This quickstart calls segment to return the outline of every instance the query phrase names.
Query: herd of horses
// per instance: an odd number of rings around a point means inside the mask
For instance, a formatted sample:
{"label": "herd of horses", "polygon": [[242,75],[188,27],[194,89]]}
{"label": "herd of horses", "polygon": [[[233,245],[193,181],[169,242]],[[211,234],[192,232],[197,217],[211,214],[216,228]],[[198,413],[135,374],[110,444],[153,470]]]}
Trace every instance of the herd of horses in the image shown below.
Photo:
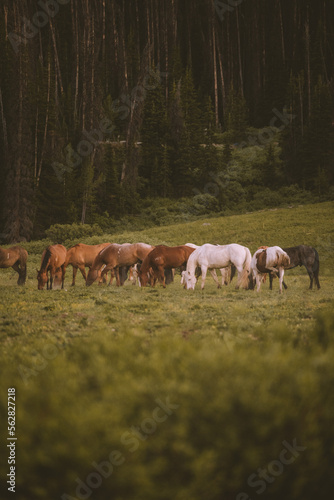
{"label": "herd of horses", "polygon": [[[73,269],[72,286],[74,286],[78,268],[89,287],[97,280],[106,282],[110,272],[110,285],[115,277],[117,286],[122,286],[127,278],[142,287],[155,285],[157,281],[164,287],[173,281],[175,269],[179,269],[182,277],[181,282],[186,289],[193,289],[201,275],[201,288],[204,289],[206,276],[209,270],[219,289],[220,287],[216,271],[218,268],[222,275],[222,284],[227,285],[237,273],[237,288],[255,289],[259,291],[268,274],[271,288],[274,277],[279,278],[279,291],[287,287],[283,279],[285,270],[304,265],[310,278],[309,288],[312,289],[314,280],[318,289],[320,288],[319,277],[319,256],[317,250],[310,246],[302,245],[287,248],[262,246],[257,249],[253,256],[247,247],[237,244],[219,245],[205,244],[200,246],[190,243],[178,246],[152,245],[141,243],[129,244],[104,243],[97,245],[88,245],[80,243],[67,249],[61,244],[50,245],[43,251],[40,268],[37,272],[38,289],[51,289],[56,285],[63,288],[67,266],[71,265]],[[28,253],[24,248],[17,246],[6,249],[0,248],[0,268],[12,267],[18,274],[18,285],[22,285],[26,282]],[[85,269],[89,268],[88,275]]]}

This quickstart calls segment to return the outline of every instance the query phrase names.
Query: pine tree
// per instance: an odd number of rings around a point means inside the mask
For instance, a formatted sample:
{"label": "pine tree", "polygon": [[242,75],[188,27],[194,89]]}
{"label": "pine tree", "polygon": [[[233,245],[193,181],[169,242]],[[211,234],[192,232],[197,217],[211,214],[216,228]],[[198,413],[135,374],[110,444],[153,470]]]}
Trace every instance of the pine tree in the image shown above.
{"label": "pine tree", "polygon": [[141,154],[141,162],[139,170],[139,174],[144,180],[145,191],[144,196],[165,196],[166,191],[166,187],[169,183],[169,169],[167,164],[168,158],[165,151],[166,147],[166,142],[167,124],[165,100],[162,85],[158,84],[151,90],[149,90],[145,101],[144,109],[143,122],[141,130],[141,139],[142,143]]}
{"label": "pine tree", "polygon": [[232,87],[229,94],[228,99],[226,119],[227,128],[228,136],[228,142],[233,143],[242,141],[245,137],[248,126],[248,113],[247,104],[245,99],[240,92],[236,92]]}

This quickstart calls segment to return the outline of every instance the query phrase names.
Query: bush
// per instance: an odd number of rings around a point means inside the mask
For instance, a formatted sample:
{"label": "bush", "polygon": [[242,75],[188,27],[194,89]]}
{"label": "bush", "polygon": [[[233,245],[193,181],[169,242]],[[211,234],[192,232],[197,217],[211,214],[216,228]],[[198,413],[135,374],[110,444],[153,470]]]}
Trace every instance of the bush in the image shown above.
{"label": "bush", "polygon": [[45,231],[47,238],[53,242],[54,244],[57,243],[63,244],[66,240],[72,240],[81,239],[92,236],[98,236],[103,234],[102,229],[96,224],[92,225],[86,224],[78,224],[74,223],[72,224],[64,224],[66,225],[58,224],[52,225],[49,229]]}
{"label": "bush", "polygon": [[[151,338],[129,335],[126,331],[118,338],[108,329],[100,336],[75,342],[47,363],[47,367],[25,385],[18,375],[18,367],[27,364],[27,352],[14,351],[10,358],[3,353],[0,357],[8,388],[15,384],[19,397],[20,433],[19,474],[17,478],[17,500],[61,498],[87,498],[91,495],[76,494],[78,479],[90,487],[94,499],[127,498],[154,500],[186,499],[203,500],[255,498],[261,486],[266,490],[265,498],[270,500],[329,499],[334,485],[332,475],[334,433],[333,424],[334,400],[332,386],[334,381],[333,346],[326,341],[327,352],[323,351],[323,338],[332,336],[333,317],[327,316],[316,325],[312,349],[294,348],[290,340],[294,334],[284,325],[278,327],[272,340],[262,341],[269,335],[264,327],[257,332],[258,340],[237,344],[233,350],[226,349],[225,339],[204,342],[167,337]],[[108,464],[112,450],[117,450],[119,461],[112,469]],[[3,415],[7,410],[7,401],[2,397],[0,408]],[[4,462],[0,468],[4,478],[8,468]],[[267,476],[259,477],[259,469],[267,471]]]}

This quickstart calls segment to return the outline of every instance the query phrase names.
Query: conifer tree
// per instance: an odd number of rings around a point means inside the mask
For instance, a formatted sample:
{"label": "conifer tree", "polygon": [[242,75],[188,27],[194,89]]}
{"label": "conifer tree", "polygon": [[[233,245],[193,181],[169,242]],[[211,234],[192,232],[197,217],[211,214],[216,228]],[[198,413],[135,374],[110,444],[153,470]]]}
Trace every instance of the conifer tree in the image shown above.
{"label": "conifer tree", "polygon": [[239,142],[243,140],[246,134],[247,129],[248,125],[248,111],[246,101],[244,97],[232,87],[229,94],[227,108],[226,119],[226,123],[228,134],[228,141],[231,143]]}
{"label": "conifer tree", "polygon": [[[166,191],[166,187],[169,183],[168,174],[169,176],[169,169],[167,164],[168,158],[165,153],[166,145],[166,141],[167,125],[165,100],[162,86],[159,82],[153,89],[148,91],[145,102],[143,120],[141,131],[141,140],[142,144],[141,153],[141,163],[139,171],[141,177],[145,180],[144,185],[146,186],[144,196],[163,196]],[[160,184],[164,182],[164,187]]]}

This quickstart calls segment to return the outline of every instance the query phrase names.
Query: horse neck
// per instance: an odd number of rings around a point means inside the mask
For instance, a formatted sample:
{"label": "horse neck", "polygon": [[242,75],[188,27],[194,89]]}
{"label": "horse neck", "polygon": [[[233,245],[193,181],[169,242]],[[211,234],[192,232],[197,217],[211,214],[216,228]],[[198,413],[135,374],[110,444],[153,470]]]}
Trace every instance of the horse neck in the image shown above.
{"label": "horse neck", "polygon": [[140,268],[140,272],[143,273],[147,273],[149,270],[150,266],[149,259],[145,258],[142,263],[141,267]]}
{"label": "horse neck", "polygon": [[106,264],[107,266],[107,262],[105,262],[104,254],[100,255],[99,253],[96,258],[94,260],[93,264],[91,268],[91,270],[96,271],[100,270],[103,265]]}
{"label": "horse neck", "polygon": [[73,258],[78,250],[78,247],[77,249],[75,245],[74,247],[72,247],[67,251],[65,261],[66,266],[74,260]]}
{"label": "horse neck", "polygon": [[187,263],[187,271],[192,274],[195,274],[195,270],[197,266],[197,260],[195,255],[194,257],[194,252],[192,252],[189,257]]}

